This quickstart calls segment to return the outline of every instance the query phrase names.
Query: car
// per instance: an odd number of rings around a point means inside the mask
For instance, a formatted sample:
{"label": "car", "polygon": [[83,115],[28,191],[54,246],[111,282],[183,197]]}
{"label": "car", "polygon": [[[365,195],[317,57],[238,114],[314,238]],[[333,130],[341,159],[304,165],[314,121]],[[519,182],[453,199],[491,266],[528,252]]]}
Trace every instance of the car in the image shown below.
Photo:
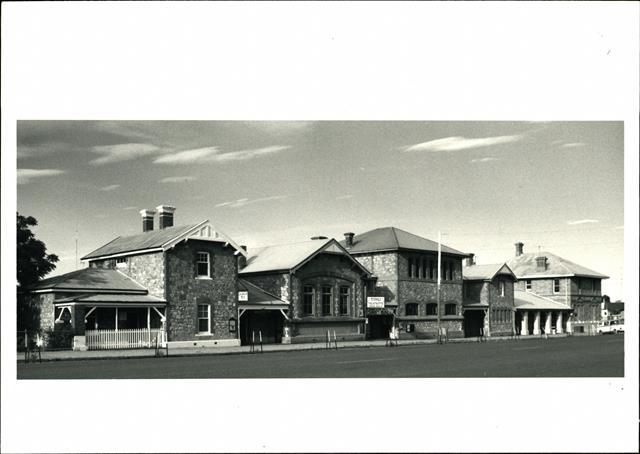
{"label": "car", "polygon": [[598,326],[597,331],[598,334],[613,334],[624,333],[624,320],[612,320],[608,321],[604,321]]}

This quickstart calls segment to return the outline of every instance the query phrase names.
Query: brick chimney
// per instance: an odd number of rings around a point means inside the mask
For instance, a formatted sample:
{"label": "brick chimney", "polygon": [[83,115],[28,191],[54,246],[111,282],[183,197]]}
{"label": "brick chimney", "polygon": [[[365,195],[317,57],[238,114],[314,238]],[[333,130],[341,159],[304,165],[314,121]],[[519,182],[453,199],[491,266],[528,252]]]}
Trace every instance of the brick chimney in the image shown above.
{"label": "brick chimney", "polygon": [[[238,254],[237,258],[238,266],[238,271],[239,271],[246,267],[247,263],[246,264],[247,260],[245,256],[241,254]],[[245,245],[241,245],[240,247],[246,252],[247,250],[247,246]]]}
{"label": "brick chimney", "polygon": [[536,262],[536,269],[539,271],[543,271],[547,269],[547,257],[545,256],[539,256],[535,258]]}
{"label": "brick chimney", "polygon": [[471,253],[471,255],[470,253],[468,258],[467,256],[466,262],[466,266],[471,266],[475,265],[475,254]]}
{"label": "brick chimney", "polygon": [[156,209],[159,215],[159,229],[163,229],[168,227],[172,227],[174,224],[174,213],[176,208],[171,206],[165,205],[159,205]]}
{"label": "brick chimney", "polygon": [[154,228],[154,216],[156,212],[155,210],[150,210],[144,209],[140,211],[142,218],[142,232],[152,231]]}
{"label": "brick chimney", "polygon": [[348,233],[344,233],[345,240],[345,244],[347,248],[349,248],[353,246],[353,241],[355,234],[351,232],[346,232]]}
{"label": "brick chimney", "polygon": [[521,242],[516,242],[515,245],[516,249],[515,250],[515,256],[517,257],[522,255],[523,253],[523,248],[524,244]]}

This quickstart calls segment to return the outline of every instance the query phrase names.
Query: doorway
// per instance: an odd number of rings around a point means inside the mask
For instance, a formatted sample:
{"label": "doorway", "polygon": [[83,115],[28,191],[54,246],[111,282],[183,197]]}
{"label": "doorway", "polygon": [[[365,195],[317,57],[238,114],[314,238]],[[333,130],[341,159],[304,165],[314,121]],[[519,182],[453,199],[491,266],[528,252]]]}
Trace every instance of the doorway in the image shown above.
{"label": "doorway", "polygon": [[389,333],[393,326],[393,315],[368,315],[368,339],[389,339]]}
{"label": "doorway", "polygon": [[253,338],[255,343],[259,343],[261,333],[263,344],[267,344],[282,343],[283,317],[280,311],[272,310],[246,310],[242,315],[240,319],[240,337],[241,345],[250,345]]}
{"label": "doorway", "polygon": [[484,323],[485,315],[484,310],[465,310],[464,315],[464,329],[465,337],[477,337],[481,335],[481,331],[484,327]]}

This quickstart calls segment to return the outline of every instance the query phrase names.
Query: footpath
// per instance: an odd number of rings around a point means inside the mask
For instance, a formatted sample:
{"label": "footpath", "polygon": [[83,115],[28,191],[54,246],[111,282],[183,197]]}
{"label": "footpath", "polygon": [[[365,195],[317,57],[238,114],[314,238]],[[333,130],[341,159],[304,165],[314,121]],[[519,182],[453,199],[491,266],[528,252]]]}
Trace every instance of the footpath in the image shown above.
{"label": "footpath", "polygon": [[[156,357],[156,349],[131,349],[129,350],[110,350],[76,351],[69,350],[57,351],[41,351],[41,361],[86,360]],[[235,347],[216,347],[168,348],[168,356],[172,357],[239,354],[248,354],[252,352],[251,346],[237,346]],[[437,339],[407,339],[394,341],[386,340],[352,341],[339,342],[329,347],[334,349],[397,346],[433,344],[437,343]],[[323,350],[328,348],[325,342],[316,343],[288,344],[267,344],[262,347],[263,353],[272,352],[312,350]],[[528,340],[560,338],[567,337],[566,333],[546,336],[528,336],[483,338],[481,342],[502,342],[511,341],[515,342]],[[446,343],[479,343],[478,337],[451,339]],[[25,362],[25,352],[17,352],[17,362]],[[258,344],[253,350],[260,352],[261,348]],[[159,353],[166,354],[167,350],[163,349]]]}

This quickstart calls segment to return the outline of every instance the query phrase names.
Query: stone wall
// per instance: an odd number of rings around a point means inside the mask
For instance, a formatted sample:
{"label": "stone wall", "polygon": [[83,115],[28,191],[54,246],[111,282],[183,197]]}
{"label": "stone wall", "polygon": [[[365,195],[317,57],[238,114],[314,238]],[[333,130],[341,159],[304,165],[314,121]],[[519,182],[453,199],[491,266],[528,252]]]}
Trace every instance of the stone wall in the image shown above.
{"label": "stone wall", "polygon": [[370,296],[381,296],[385,297],[385,302],[394,304],[397,302],[398,282],[397,274],[398,266],[398,260],[397,253],[393,252],[385,252],[381,253],[373,253],[355,256],[358,261],[374,275],[377,276],[376,286],[370,294]]}
{"label": "stone wall", "polygon": [[[490,307],[488,314],[489,320],[489,336],[499,336],[512,335],[513,331],[514,313],[513,314],[514,302],[514,284],[511,279],[501,276],[497,276],[492,282],[485,282],[485,286],[488,290],[488,300]],[[505,294],[501,297],[500,286],[501,281],[505,286]]]}
{"label": "stone wall", "polygon": [[240,274],[239,277],[257,286],[265,291],[274,295],[285,301],[290,301],[290,294],[289,296],[290,288],[290,277],[289,273],[279,273],[278,272],[271,274],[260,274],[246,275]]}
{"label": "stone wall", "polygon": [[122,266],[116,267],[116,263],[115,259],[108,259],[98,260],[90,262],[89,266],[92,267],[112,269],[116,269],[134,280],[147,289],[151,295],[161,298],[165,298],[165,261],[163,252],[154,252],[145,254],[126,256],[127,261],[126,266]]}
{"label": "stone wall", "polygon": [[[198,341],[216,339],[234,339],[238,334],[229,332],[229,318],[237,318],[237,263],[234,250],[219,243],[190,239],[189,241],[180,243],[166,253],[166,295],[168,315],[168,331],[169,341]],[[211,335],[198,335],[197,310],[198,304],[211,304]],[[206,252],[210,253],[211,278],[196,277],[197,252]]]}

